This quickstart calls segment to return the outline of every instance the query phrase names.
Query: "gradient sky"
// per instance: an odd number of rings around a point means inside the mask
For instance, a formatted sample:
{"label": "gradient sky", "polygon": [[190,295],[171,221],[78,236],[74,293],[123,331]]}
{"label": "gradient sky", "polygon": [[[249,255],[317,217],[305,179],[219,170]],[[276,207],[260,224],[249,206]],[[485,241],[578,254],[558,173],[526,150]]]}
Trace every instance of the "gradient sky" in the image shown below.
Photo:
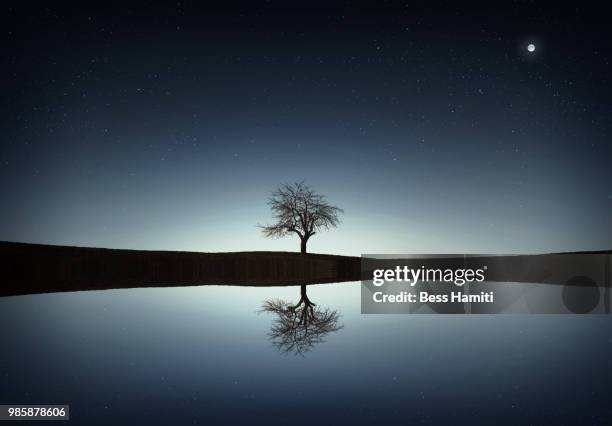
{"label": "gradient sky", "polygon": [[[611,47],[608,18],[604,11],[579,2],[570,7],[542,2],[437,3],[415,6],[397,2],[351,3],[302,3],[267,1],[211,5],[176,3],[160,6],[146,4],[120,7],[79,5],[5,6],[0,174],[0,240],[121,248],[216,251],[251,250],[299,250],[298,239],[266,240],[256,226],[272,219],[265,201],[278,183],[304,180],[346,211],[340,229],[311,238],[308,251],[358,255],[362,253],[525,253],[612,248]],[[527,53],[528,43],[536,44],[535,53]]]}

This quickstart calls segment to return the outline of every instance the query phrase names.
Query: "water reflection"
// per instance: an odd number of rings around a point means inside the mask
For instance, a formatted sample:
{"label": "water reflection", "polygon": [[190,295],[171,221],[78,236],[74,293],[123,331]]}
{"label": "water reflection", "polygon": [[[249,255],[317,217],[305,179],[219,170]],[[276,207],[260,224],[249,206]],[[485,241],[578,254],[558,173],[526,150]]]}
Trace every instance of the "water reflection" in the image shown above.
{"label": "water reflection", "polygon": [[[426,424],[430,425],[471,424],[519,425],[526,424],[610,424],[609,393],[612,364],[612,324],[608,315],[361,315],[360,282],[326,285],[308,285],[306,289],[315,314],[305,313],[309,321],[325,305],[339,310],[333,330],[344,324],[342,331],[317,336],[327,342],[315,348],[296,337],[295,346],[313,348],[304,356],[280,356],[266,337],[274,320],[279,327],[288,312],[255,315],[265,299],[285,299],[285,310],[300,303],[300,286],[260,287],[215,286],[88,291],[0,298],[0,401],[13,404],[68,403],[75,413],[69,425],[202,424],[252,425],[271,412],[275,423],[312,426],[315,421],[323,424],[380,425]],[[95,398],[84,390],[95,389]],[[298,313],[294,319],[298,325],[302,316]]]}
{"label": "water reflection", "polygon": [[318,306],[307,297],[307,285],[302,284],[300,290],[300,300],[295,306],[286,301],[278,299],[271,299],[265,300],[262,306],[262,311],[275,314],[270,331],[268,335],[273,345],[280,351],[286,354],[291,353],[302,356],[316,345],[325,341],[326,336],[341,329],[344,325],[338,325],[339,315],[338,311]]}

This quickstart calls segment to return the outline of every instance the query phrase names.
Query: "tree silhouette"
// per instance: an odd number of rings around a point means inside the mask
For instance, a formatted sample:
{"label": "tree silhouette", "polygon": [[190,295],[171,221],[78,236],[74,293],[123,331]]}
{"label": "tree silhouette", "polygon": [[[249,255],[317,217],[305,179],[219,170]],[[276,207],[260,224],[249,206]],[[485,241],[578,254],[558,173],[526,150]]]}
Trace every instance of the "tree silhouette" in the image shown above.
{"label": "tree silhouette", "polygon": [[302,356],[318,343],[324,342],[324,338],[327,334],[340,330],[343,326],[337,324],[339,317],[338,311],[320,308],[310,301],[306,293],[306,285],[301,285],[301,299],[294,307],[285,301],[276,299],[266,300],[262,306],[262,311],[277,314],[272,324],[269,336],[274,346],[283,353],[291,353]]}
{"label": "tree silhouette", "polygon": [[271,225],[261,226],[263,232],[266,237],[278,238],[295,233],[301,238],[301,253],[306,253],[306,249],[309,238],[321,230],[339,226],[339,215],[343,210],[328,203],[325,196],[317,193],[302,182],[291,184],[282,184],[274,191],[268,202],[276,222]]}

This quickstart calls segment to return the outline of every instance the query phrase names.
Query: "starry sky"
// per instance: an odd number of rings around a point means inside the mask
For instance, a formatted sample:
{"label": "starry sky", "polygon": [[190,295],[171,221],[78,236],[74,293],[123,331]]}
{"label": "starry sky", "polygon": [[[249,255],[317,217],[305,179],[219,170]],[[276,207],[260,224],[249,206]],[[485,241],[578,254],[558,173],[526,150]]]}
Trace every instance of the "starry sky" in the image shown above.
{"label": "starry sky", "polygon": [[120,248],[215,251],[256,250],[300,250],[297,239],[265,240],[257,226],[271,220],[266,198],[279,183],[304,180],[346,211],[339,229],[311,238],[310,252],[358,255],[362,253],[530,253],[550,251],[610,249],[612,245],[611,40],[607,15],[595,5],[536,2],[421,2],[264,2],[189,3],[96,5],[43,4],[3,6],[2,133],[0,156],[0,240]]}

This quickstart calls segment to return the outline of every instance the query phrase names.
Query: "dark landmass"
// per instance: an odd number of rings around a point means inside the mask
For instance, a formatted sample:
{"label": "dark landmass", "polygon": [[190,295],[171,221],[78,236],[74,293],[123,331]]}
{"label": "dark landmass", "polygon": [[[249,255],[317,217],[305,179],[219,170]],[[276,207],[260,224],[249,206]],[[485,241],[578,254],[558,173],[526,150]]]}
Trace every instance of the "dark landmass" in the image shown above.
{"label": "dark landmass", "polygon": [[486,281],[523,282],[578,286],[597,286],[610,287],[611,263],[612,251],[600,251],[503,256],[485,255],[463,257],[459,255],[409,259],[379,259],[320,254],[304,254],[292,252],[240,252],[218,253],[130,250],[45,245],[9,242],[0,242],[0,257],[1,275],[0,296],[53,292],[144,287],[162,287],[207,285],[280,286],[370,280],[374,269],[394,268],[398,265],[406,265],[412,268],[447,268],[454,269],[487,267]]}
{"label": "dark landmass", "polygon": [[254,286],[279,286],[350,281],[360,280],[360,257],[354,257],[318,254],[304,254],[288,252],[243,252],[217,253],[129,250],[46,245],[6,242],[0,242],[0,263],[2,270],[2,283],[0,287],[0,296],[53,292],[142,287],[166,287],[216,284]]}

